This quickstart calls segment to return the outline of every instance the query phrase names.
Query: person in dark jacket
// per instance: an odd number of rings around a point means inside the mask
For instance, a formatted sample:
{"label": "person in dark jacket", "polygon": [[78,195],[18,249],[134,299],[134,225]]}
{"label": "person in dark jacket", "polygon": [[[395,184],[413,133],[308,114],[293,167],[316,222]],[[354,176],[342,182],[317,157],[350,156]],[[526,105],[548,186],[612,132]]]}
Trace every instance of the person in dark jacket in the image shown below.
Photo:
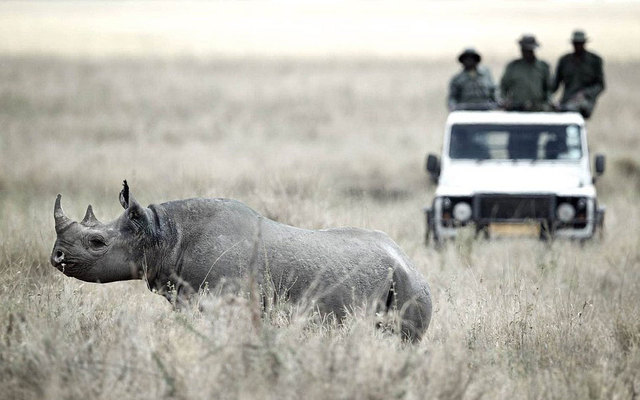
{"label": "person in dark jacket", "polygon": [[571,41],[575,52],[562,56],[558,62],[552,88],[554,93],[563,84],[563,93],[558,108],[563,111],[579,111],[586,119],[591,116],[598,96],[604,91],[605,85],[602,59],[597,55],[585,49],[587,38],[584,31],[577,30],[572,33]]}
{"label": "person in dark jacket", "polygon": [[479,66],[481,59],[480,55],[474,48],[467,48],[459,55],[458,60],[463,66],[463,70],[456,74],[451,80],[449,86],[448,106],[449,111],[460,110],[484,110],[496,108],[495,85],[490,70],[483,66]]}
{"label": "person in dark jacket", "polygon": [[500,85],[502,105],[507,111],[546,111],[551,110],[551,81],[549,65],[545,62],[536,58],[535,49],[540,46],[534,35],[523,35],[519,41],[520,48],[522,57],[513,61],[508,64],[502,77]]}

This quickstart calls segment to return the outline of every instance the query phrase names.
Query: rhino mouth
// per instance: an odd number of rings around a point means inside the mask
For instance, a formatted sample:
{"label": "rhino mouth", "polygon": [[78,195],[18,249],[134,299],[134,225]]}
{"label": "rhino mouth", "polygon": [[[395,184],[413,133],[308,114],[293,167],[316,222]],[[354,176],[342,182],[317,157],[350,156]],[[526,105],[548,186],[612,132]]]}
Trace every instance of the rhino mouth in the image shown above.
{"label": "rhino mouth", "polygon": [[52,253],[50,261],[53,266],[58,270],[62,272],[66,275],[69,275],[69,272],[76,269],[76,263],[67,255],[62,250],[58,249]]}
{"label": "rhino mouth", "polygon": [[73,264],[68,262],[60,262],[62,263],[54,264],[55,268],[64,273],[69,267],[73,268]]}
{"label": "rhino mouth", "polygon": [[61,272],[66,275],[73,275],[76,271],[77,273],[77,266],[75,263],[67,261],[66,261],[54,264],[54,267]]}

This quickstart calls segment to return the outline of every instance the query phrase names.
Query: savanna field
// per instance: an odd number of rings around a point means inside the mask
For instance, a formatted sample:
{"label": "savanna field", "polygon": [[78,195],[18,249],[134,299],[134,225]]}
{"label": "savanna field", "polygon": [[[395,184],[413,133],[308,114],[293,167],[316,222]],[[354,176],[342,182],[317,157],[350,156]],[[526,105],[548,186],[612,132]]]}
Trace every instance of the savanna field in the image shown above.
{"label": "savanna field", "polygon": [[[423,209],[434,190],[423,169],[426,152],[439,152],[444,121],[446,82],[458,66],[450,61],[369,59],[301,60],[290,59],[112,58],[88,60],[50,56],[1,56],[0,65],[0,399],[250,399],[333,399],[503,399],[636,399],[640,394],[640,117],[640,63],[616,61],[605,64],[608,86],[588,127],[592,152],[607,154],[607,171],[597,184],[602,203],[607,206],[606,233],[588,243],[519,240],[475,241],[467,234],[438,250],[425,246]],[[97,285],[65,277],[48,263],[54,241],[53,202],[59,192],[68,216],[80,220],[89,202],[102,222],[116,218],[122,211],[117,195],[125,178],[142,205],[189,197],[226,197],[238,199],[272,219],[304,228],[355,226],[386,231],[405,251],[431,284],[435,310],[425,339],[414,346],[387,332],[373,328],[374,320],[356,313],[339,326],[321,325],[282,306],[256,321],[254,304],[243,298],[209,298],[203,312],[195,305],[179,312],[139,281]],[[491,61],[495,77],[501,75],[503,62]]]}

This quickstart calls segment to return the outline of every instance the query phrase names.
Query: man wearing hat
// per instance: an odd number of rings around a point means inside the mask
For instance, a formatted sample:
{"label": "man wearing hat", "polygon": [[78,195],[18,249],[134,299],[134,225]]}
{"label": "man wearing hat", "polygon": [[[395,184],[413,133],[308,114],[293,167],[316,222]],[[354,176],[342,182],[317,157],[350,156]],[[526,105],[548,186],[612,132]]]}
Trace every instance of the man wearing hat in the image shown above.
{"label": "man wearing hat", "polygon": [[474,48],[467,48],[459,55],[458,60],[463,66],[463,70],[457,74],[451,79],[449,87],[448,105],[449,111],[460,110],[483,110],[495,108],[495,84],[488,68],[478,66],[481,60],[480,54]]}
{"label": "man wearing hat", "polygon": [[551,92],[551,87],[550,70],[548,64],[544,61],[537,59],[535,55],[535,50],[539,45],[534,35],[524,34],[519,41],[522,57],[511,62],[507,66],[501,80],[500,87],[502,104],[506,110],[515,111],[546,111],[551,109],[551,104],[550,100]]}
{"label": "man wearing hat", "polygon": [[557,91],[562,83],[564,89],[558,109],[565,111],[576,111],[581,113],[585,118],[589,118],[592,113],[597,98],[605,88],[602,59],[597,55],[585,49],[587,38],[583,30],[575,30],[572,35],[571,40],[575,52],[564,55],[559,59],[552,88],[553,92]]}

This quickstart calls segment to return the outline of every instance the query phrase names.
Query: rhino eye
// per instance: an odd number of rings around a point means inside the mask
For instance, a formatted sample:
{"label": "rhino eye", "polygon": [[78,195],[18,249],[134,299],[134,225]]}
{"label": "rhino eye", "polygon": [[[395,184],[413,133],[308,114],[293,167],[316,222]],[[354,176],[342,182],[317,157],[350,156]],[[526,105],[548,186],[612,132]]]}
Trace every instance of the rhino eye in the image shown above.
{"label": "rhino eye", "polygon": [[104,247],[107,245],[104,239],[96,236],[89,239],[89,242],[90,246],[96,249],[99,249]]}

